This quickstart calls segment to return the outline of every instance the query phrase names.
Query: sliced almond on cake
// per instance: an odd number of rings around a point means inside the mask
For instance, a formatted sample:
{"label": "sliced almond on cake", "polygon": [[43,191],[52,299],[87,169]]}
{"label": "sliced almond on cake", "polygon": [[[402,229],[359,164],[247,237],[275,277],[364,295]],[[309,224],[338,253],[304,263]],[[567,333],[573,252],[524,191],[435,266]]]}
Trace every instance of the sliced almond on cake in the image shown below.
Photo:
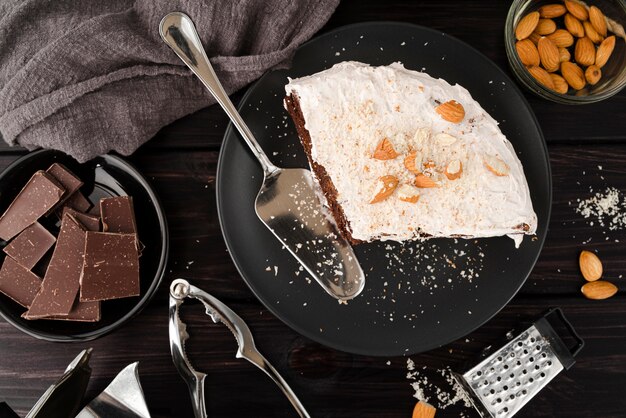
{"label": "sliced almond on cake", "polygon": [[379,178],[378,181],[379,184],[374,197],[370,202],[371,204],[376,203],[383,201],[389,197],[394,191],[397,187],[399,182],[398,178],[392,175],[387,175]]}
{"label": "sliced almond on cake", "polygon": [[435,139],[439,145],[448,146],[454,144],[457,140],[457,138],[449,134],[445,133],[440,133],[435,136]]}
{"label": "sliced almond on cake", "polygon": [[416,187],[406,184],[404,184],[399,187],[397,191],[397,195],[399,199],[405,202],[412,203],[416,203],[419,199],[419,191]]}
{"label": "sliced almond on cake", "polygon": [[395,159],[399,154],[395,150],[392,144],[387,137],[380,141],[375,150],[372,156],[374,159],[383,160],[388,160]]}
{"label": "sliced almond on cake", "polygon": [[484,159],[484,163],[487,169],[491,172],[497,176],[507,176],[510,170],[508,165],[504,161],[498,157],[490,155],[486,155]]}
{"label": "sliced almond on cake", "polygon": [[445,171],[444,173],[449,180],[455,180],[461,177],[462,172],[463,170],[461,161],[457,159],[450,161],[446,167]]}
{"label": "sliced almond on cake", "polygon": [[463,120],[465,116],[465,112],[464,108],[461,104],[454,100],[451,100],[441,104],[435,108],[435,111],[445,120],[452,123],[459,123]]}
{"label": "sliced almond on cake", "polygon": [[421,172],[420,171],[417,167],[418,163],[421,162],[421,153],[415,152],[417,151],[412,151],[405,157],[404,161],[404,165],[407,170],[414,174],[418,174]]}
{"label": "sliced almond on cake", "polygon": [[415,178],[413,183],[416,187],[421,188],[430,188],[437,187],[438,185],[431,177],[420,173]]}

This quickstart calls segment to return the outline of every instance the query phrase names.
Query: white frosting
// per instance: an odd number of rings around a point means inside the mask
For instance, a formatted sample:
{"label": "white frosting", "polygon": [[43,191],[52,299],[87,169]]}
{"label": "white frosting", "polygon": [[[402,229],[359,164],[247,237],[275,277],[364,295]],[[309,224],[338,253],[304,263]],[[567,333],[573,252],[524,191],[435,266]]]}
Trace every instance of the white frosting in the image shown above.
{"label": "white frosting", "polygon": [[[424,73],[408,70],[398,63],[382,67],[373,67],[359,62],[343,62],[317,74],[289,81],[285,93],[297,96],[312,143],[312,159],[325,168],[338,192],[338,202],[342,207],[353,237],[365,241],[389,239],[399,241],[414,239],[425,234],[435,237],[488,237],[523,233],[515,227],[524,224],[529,226],[528,235],[535,232],[537,223],[522,166],[511,144],[501,132],[496,121],[473,99],[467,90],[458,85],[452,86],[442,79],[435,79]],[[378,203],[370,203],[380,186],[379,177],[393,174],[404,184],[411,184],[416,176],[404,167],[404,157],[414,149],[419,167],[423,161],[433,160],[437,168],[429,170],[440,187],[418,189],[420,197],[417,203],[404,202],[396,195],[398,189],[388,198]],[[435,110],[436,105],[454,99],[465,108],[465,117],[459,125],[445,121]],[[373,152],[383,138],[388,138],[399,155],[396,159],[382,161],[372,158]],[[498,176],[487,169],[484,159],[495,156],[505,162],[509,169],[508,175]],[[462,163],[462,173],[459,179],[449,180],[440,171],[455,159]]]}

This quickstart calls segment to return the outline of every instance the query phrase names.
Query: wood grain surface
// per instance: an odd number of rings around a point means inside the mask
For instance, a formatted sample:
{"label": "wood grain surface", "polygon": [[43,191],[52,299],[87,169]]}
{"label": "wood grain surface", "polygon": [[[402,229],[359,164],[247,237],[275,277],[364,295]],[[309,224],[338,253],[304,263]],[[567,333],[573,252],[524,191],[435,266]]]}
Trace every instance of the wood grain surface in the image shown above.
{"label": "wood grain surface", "polygon": [[[174,278],[182,274],[229,305],[245,319],[253,331],[259,348],[285,377],[313,417],[410,417],[415,401],[405,357],[381,358],[352,355],[328,349],[297,334],[277,319],[256,300],[237,273],[224,244],[218,225],[214,184],[219,148],[228,120],[215,105],[180,120],[167,127],[130,158],[152,183],[165,207],[171,234],[171,254],[168,272],[156,296],[143,313],[116,332],[90,343],[54,344],[33,339],[0,320],[0,399],[8,402],[22,417],[82,348],[94,347],[91,363],[93,371],[87,398],[97,395],[126,364],[139,360],[141,380],[153,417],[193,417],[186,386],[176,372],[170,359],[167,331],[167,284]],[[421,374],[429,376],[431,382],[446,388],[436,370],[448,367],[458,370],[490,344],[500,344],[507,331],[534,320],[550,306],[560,306],[587,343],[572,369],[563,373],[525,407],[518,417],[626,417],[626,276],[626,230],[609,231],[580,217],[575,210],[577,201],[612,186],[626,192],[626,91],[597,105],[567,106],[551,103],[525,93],[548,141],[554,186],[552,216],[546,244],[532,275],[517,296],[497,316],[475,332],[442,348],[411,357]],[[194,334],[189,347],[190,356],[200,369],[208,371],[206,394],[209,417],[296,417],[290,405],[268,377],[243,360],[234,359],[235,343],[227,328],[210,324],[202,310],[197,305],[184,312]],[[486,54],[511,76],[504,49],[503,27],[509,3],[500,1],[366,1],[344,0],[322,32],[347,24],[365,21],[402,21],[425,25],[455,36]],[[597,250],[604,263],[605,273],[621,290],[614,298],[604,301],[588,301],[579,293],[582,280],[577,264],[578,253],[582,249]],[[437,417],[478,417],[474,410],[457,405],[438,412]],[[0,145],[0,170],[26,151]],[[241,91],[232,97],[239,100]]]}

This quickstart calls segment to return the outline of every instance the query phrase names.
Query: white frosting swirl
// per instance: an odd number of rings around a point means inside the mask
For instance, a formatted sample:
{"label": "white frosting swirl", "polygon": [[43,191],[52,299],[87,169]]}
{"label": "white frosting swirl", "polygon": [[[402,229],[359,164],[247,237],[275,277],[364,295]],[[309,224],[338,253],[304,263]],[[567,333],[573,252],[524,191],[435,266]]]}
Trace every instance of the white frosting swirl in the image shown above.
{"label": "white frosting swirl", "polygon": [[[342,207],[354,238],[365,241],[389,239],[399,241],[414,239],[425,234],[435,237],[487,237],[523,233],[518,226],[528,224],[528,235],[535,232],[537,223],[522,166],[512,146],[500,130],[497,123],[471,96],[467,90],[458,85],[452,86],[442,79],[435,79],[425,73],[408,70],[399,63],[378,67],[356,62],[343,62],[317,74],[289,81],[285,88],[287,95],[294,94],[298,99],[312,143],[312,159],[325,168],[338,192],[338,202]],[[379,203],[369,203],[376,193],[381,176],[394,175],[404,184],[411,184],[416,176],[404,168],[404,157],[411,151],[416,151],[418,164],[431,160],[437,166],[430,171],[440,187],[418,189],[420,197],[417,203],[406,202],[393,195]],[[466,117],[456,125],[445,120],[434,110],[437,105],[454,99],[464,107]],[[395,159],[383,161],[371,158],[374,150],[383,138],[387,138],[400,155]],[[498,176],[489,170],[483,161],[491,156],[501,159],[509,168],[508,175]],[[457,180],[448,180],[441,172],[450,161],[460,160],[463,174]]]}

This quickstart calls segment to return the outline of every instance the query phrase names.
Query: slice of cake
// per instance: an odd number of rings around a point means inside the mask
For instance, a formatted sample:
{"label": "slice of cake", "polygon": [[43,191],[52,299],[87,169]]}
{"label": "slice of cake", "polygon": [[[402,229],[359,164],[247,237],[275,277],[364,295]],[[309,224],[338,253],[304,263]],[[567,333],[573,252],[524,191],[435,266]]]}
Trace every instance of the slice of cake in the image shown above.
{"label": "slice of cake", "polygon": [[285,107],[293,119],[310,164],[342,233],[353,243],[386,240],[402,241],[430,237],[485,237],[509,235],[519,244],[524,234],[535,234],[537,222],[522,166],[512,146],[500,130],[496,121],[459,85],[452,86],[442,79],[435,79],[424,73],[407,70],[399,62],[388,66],[374,67],[356,62],[345,62],[313,75],[289,81],[286,87]]}

